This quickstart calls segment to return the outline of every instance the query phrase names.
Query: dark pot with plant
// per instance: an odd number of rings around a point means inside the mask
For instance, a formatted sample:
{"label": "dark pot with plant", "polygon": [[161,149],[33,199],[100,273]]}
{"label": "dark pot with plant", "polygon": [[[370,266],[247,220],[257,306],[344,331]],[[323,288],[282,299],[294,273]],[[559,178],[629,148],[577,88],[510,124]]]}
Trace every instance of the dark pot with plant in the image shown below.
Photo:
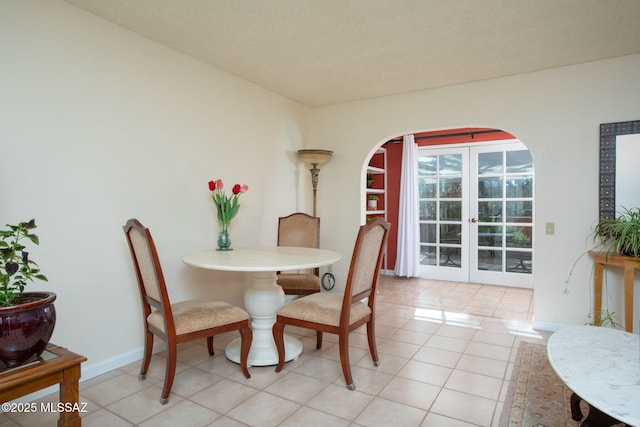
{"label": "dark pot with plant", "polygon": [[39,237],[32,232],[36,227],[34,219],[14,225],[7,224],[5,229],[0,229],[0,370],[16,367],[36,359],[44,351],[53,332],[56,316],[54,305],[56,295],[51,292],[24,292],[25,287],[36,280],[47,281],[37,264],[29,258],[29,254],[22,242],[26,239],[34,244],[39,245]]}
{"label": "dark pot with plant", "polygon": [[599,239],[602,243],[603,247],[606,248],[608,253],[611,252],[620,255],[635,257],[640,257],[640,208],[636,208],[628,209],[624,208],[617,218],[609,219],[600,219],[594,229],[594,240]]}

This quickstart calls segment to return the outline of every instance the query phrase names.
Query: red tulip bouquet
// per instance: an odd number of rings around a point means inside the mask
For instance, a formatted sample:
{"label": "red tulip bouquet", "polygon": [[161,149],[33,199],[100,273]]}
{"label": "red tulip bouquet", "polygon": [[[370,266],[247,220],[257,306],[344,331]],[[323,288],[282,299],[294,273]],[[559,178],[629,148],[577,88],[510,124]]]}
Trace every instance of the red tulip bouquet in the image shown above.
{"label": "red tulip bouquet", "polygon": [[228,230],[230,222],[237,214],[240,206],[238,200],[240,195],[248,191],[248,186],[237,184],[233,186],[231,195],[225,194],[223,180],[219,179],[214,181],[209,181],[208,185],[211,192],[211,196],[213,201],[216,206],[219,229],[218,245],[220,250],[230,250],[231,242],[228,235]]}

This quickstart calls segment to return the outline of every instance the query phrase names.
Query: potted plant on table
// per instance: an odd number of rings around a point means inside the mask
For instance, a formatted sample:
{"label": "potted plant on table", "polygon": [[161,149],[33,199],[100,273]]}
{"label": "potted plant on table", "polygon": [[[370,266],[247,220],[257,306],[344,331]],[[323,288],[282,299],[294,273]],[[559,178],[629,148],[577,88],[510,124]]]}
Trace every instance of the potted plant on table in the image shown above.
{"label": "potted plant on table", "polygon": [[36,280],[47,281],[47,277],[42,274],[38,265],[31,258],[23,243],[25,239],[38,246],[40,238],[32,232],[36,228],[35,219],[25,222],[21,222],[16,225],[7,224],[5,229],[0,229],[0,370],[19,366],[35,359],[43,352],[53,332],[56,316],[54,305],[56,295],[51,292],[24,292],[25,287]]}
{"label": "potted plant on table", "polygon": [[633,208],[629,209],[623,208],[618,217],[610,219],[603,219],[599,220],[595,227],[593,235],[595,240],[599,239],[604,247],[607,248],[607,253],[613,252],[620,255],[635,257],[640,257],[640,208]]}

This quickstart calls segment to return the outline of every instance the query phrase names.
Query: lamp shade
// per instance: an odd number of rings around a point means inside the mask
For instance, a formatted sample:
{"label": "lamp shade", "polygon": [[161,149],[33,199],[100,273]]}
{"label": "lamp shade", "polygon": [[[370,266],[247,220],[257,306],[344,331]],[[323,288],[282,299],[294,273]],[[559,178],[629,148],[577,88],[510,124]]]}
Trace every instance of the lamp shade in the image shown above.
{"label": "lamp shade", "polygon": [[311,149],[302,149],[297,152],[300,159],[305,162],[314,165],[320,165],[328,161],[332,156],[333,152],[329,150]]}

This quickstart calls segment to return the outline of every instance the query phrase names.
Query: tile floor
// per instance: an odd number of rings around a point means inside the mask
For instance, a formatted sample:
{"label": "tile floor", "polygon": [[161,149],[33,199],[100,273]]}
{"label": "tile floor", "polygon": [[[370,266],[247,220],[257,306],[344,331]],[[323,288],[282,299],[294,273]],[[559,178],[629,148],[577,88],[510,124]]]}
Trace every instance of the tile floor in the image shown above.
{"label": "tile floor", "polygon": [[[377,342],[381,365],[377,368],[371,363],[364,327],[353,334],[350,342],[352,371],[357,389],[351,392],[346,389],[340,366],[336,337],[326,333],[322,350],[315,350],[315,332],[287,327],[287,333],[299,337],[304,345],[303,353],[297,360],[287,363],[280,374],[275,373],[273,367],[251,367],[252,379],[245,379],[238,366],[226,359],[222,348],[237,335],[218,336],[214,341],[216,355],[209,358],[204,341],[182,345],[179,350],[179,363],[170,401],[167,405],[160,405],[159,400],[164,372],[164,358],[162,353],[154,355],[146,382],[137,380],[138,362],[80,383],[81,401],[87,403],[87,413],[83,415],[83,426],[265,426],[430,426],[434,427],[497,426],[517,349],[521,341],[545,342],[550,334],[532,329],[532,294],[530,290],[418,279],[401,279],[383,276],[379,285],[376,326]],[[57,417],[53,413],[0,414],[0,427],[55,425]],[[56,401],[56,394],[39,399],[43,402]]]}

